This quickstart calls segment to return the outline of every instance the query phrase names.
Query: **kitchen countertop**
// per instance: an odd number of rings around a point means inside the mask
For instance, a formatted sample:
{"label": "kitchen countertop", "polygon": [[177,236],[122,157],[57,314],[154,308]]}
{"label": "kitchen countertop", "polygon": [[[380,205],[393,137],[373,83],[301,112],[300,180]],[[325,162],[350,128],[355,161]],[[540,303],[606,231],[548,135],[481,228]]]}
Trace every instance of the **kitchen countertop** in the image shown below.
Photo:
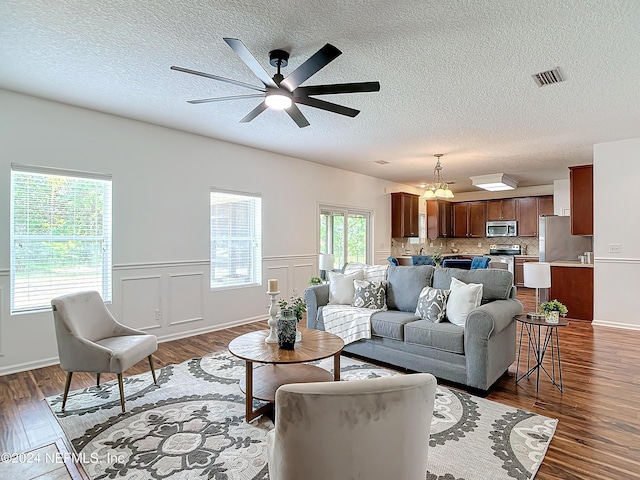
{"label": "kitchen countertop", "polygon": [[539,259],[539,256],[537,255],[516,255],[514,256],[518,258],[529,259]]}
{"label": "kitchen countertop", "polygon": [[558,261],[550,262],[552,268],[553,267],[572,267],[589,268],[593,268],[593,264],[583,263],[582,263],[578,261],[570,261],[566,260],[568,261]]}

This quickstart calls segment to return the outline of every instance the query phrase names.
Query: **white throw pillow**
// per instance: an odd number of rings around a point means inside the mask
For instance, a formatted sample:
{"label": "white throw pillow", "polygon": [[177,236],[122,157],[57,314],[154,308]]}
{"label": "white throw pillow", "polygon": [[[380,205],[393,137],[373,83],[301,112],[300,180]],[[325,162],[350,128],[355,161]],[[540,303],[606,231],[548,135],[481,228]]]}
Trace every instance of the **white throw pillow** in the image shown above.
{"label": "white throw pillow", "polygon": [[360,270],[347,275],[335,272],[327,272],[329,276],[329,304],[346,305],[352,305],[354,299],[355,291],[354,280],[363,280],[363,271]]}
{"label": "white throw pillow", "polygon": [[451,278],[450,293],[446,306],[446,314],[449,321],[454,324],[464,327],[467,318],[470,312],[477,308],[481,304],[483,289],[483,284],[467,284],[455,278]]}

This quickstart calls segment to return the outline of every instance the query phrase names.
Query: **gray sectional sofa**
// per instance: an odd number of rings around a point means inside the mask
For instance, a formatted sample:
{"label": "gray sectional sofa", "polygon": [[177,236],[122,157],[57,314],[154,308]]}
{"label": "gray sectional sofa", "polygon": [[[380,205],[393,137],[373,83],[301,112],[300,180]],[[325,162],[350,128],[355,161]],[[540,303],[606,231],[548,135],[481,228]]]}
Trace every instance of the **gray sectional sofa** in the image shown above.
{"label": "gray sectional sofa", "polygon": [[[486,392],[515,360],[516,348],[516,323],[513,317],[523,312],[522,304],[516,300],[512,274],[507,270],[491,269],[465,270],[450,268],[435,268],[431,266],[389,266],[387,273],[386,301],[388,310],[375,312],[371,318],[372,338],[360,340],[345,346],[344,351],[415,371],[431,373],[437,377]],[[453,276],[464,283],[483,283],[482,304],[470,313],[463,327],[448,322],[434,323],[419,318],[415,313],[419,295],[425,285],[448,290]],[[324,330],[322,311],[329,301],[329,284],[308,287],[304,293],[307,304],[307,327]]]}

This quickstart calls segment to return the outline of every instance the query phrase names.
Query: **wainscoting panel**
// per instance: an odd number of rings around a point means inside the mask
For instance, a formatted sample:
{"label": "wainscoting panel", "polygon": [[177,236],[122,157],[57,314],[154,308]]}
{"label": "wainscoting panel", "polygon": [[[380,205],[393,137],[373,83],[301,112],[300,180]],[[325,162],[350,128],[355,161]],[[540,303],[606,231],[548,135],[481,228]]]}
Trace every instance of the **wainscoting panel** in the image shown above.
{"label": "wainscoting panel", "polygon": [[293,270],[292,291],[295,290],[298,295],[302,296],[308,284],[310,278],[318,275],[315,268],[315,264],[311,263],[298,263],[300,264],[295,264]]}
{"label": "wainscoting panel", "polygon": [[125,324],[134,328],[145,330],[159,328],[163,325],[162,318],[162,286],[161,275],[151,275],[131,277],[122,277],[120,280],[121,302],[121,310],[120,321]]}
{"label": "wainscoting panel", "polygon": [[289,275],[290,265],[279,265],[275,265],[267,266],[264,270],[264,277],[263,284],[265,287],[265,293],[268,288],[268,279],[278,279],[278,288],[280,292],[280,297],[289,297]]}
{"label": "wainscoting panel", "polygon": [[203,290],[204,272],[196,272],[190,273],[185,273],[169,274],[168,319],[168,324],[173,325],[191,322],[200,321],[204,319],[204,305]]}

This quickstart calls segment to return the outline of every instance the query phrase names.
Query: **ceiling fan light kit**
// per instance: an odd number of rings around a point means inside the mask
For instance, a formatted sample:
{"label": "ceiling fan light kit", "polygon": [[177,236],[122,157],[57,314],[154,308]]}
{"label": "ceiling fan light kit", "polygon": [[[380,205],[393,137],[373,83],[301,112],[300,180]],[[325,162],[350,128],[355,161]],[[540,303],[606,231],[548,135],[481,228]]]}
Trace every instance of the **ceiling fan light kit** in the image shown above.
{"label": "ceiling fan light kit", "polygon": [[434,199],[438,198],[447,199],[454,198],[454,194],[449,188],[442,175],[442,168],[440,159],[444,154],[435,154],[437,161],[434,171],[433,183],[426,185],[426,190],[423,197],[427,199]]}
{"label": "ceiling fan light kit", "polygon": [[176,66],[172,66],[171,69],[251,89],[261,93],[193,100],[187,103],[196,104],[252,98],[262,98],[262,102],[239,121],[246,124],[268,108],[285,111],[300,128],[307,127],[309,123],[296,104],[300,104],[354,118],[360,111],[314,97],[319,95],[370,92],[380,91],[380,82],[363,82],[308,86],[304,87],[300,85],[343,53],[331,44],[327,44],[304,62],[285,78],[279,70],[288,65],[289,55],[288,51],[277,49],[269,52],[270,64],[277,68],[277,73],[272,77],[266,72],[244,44],[240,40],[232,38],[223,38],[245,64],[265,86],[259,87],[239,81]]}
{"label": "ceiling fan light kit", "polygon": [[479,188],[489,191],[499,191],[512,190],[517,188],[518,182],[503,173],[498,173],[496,174],[492,174],[470,177],[473,185]]}

